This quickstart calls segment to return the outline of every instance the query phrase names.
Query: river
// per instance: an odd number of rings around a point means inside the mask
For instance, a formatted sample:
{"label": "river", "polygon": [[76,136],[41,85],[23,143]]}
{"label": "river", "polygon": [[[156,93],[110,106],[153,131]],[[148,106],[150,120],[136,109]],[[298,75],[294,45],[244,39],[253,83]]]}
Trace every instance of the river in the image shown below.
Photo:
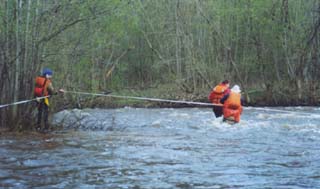
{"label": "river", "polygon": [[[258,110],[253,108],[245,108],[240,124],[230,125],[222,122],[221,118],[216,119],[209,108],[153,109],[134,108],[67,110],[58,113],[53,116],[53,123],[64,126],[50,133],[44,134],[29,132],[15,134],[11,133],[2,133],[0,140],[0,188],[133,188],[137,189],[144,188],[170,189],[175,188],[270,188],[320,188],[320,108],[312,107],[281,108],[289,112],[278,112]],[[299,113],[306,112],[310,115]]]}

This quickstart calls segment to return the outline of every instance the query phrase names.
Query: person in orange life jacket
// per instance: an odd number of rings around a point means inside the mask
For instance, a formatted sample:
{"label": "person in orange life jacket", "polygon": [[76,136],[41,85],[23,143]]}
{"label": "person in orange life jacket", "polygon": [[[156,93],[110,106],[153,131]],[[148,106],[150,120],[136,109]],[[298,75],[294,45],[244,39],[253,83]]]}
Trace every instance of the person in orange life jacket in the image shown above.
{"label": "person in orange life jacket", "polygon": [[223,114],[224,118],[223,121],[227,121],[229,122],[236,123],[240,122],[240,116],[242,112],[242,109],[243,101],[241,97],[241,91],[239,86],[238,85],[234,85],[231,90],[231,92],[223,97],[220,101],[223,105]]}
{"label": "person in orange life jacket", "polygon": [[[219,84],[213,88],[213,89],[209,95],[208,98],[211,103],[219,105],[213,107],[213,111],[216,117],[217,118],[222,116],[223,114],[223,108],[221,103],[220,102],[221,98],[227,94],[231,93],[230,92],[229,85],[229,81],[227,80],[225,80]],[[222,106],[219,106],[220,105]]]}
{"label": "person in orange life jacket", "polygon": [[[53,86],[51,80],[53,73],[52,69],[45,68],[42,73],[42,75],[37,77],[35,81],[35,85],[34,94],[35,97],[41,97],[55,95],[59,93],[53,88]],[[42,130],[41,125],[42,118],[42,114],[43,114],[44,124],[44,128],[45,130],[49,129],[48,121],[49,107],[49,101],[48,97],[38,100],[37,101],[38,109],[37,124],[37,128],[38,130]],[[64,93],[64,89],[60,89],[59,92]]]}

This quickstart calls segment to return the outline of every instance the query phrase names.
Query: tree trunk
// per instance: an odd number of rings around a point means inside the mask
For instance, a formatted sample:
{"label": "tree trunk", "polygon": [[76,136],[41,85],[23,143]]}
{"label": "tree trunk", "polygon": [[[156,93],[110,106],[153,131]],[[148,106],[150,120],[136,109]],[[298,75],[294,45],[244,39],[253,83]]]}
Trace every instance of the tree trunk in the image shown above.
{"label": "tree trunk", "polygon": [[31,49],[32,50],[31,61],[30,59],[31,64],[31,68],[30,69],[32,72],[33,75],[36,71],[37,66],[35,65],[38,63],[36,58],[38,53],[38,46],[36,41],[38,41],[40,33],[39,32],[39,26],[40,24],[38,23],[39,17],[39,12],[40,0],[37,0],[36,5],[34,18],[33,22],[32,35],[32,41],[33,41]]}
{"label": "tree trunk", "polygon": [[[29,72],[28,68],[30,64],[28,62],[28,55],[29,43],[28,45],[29,39],[29,27],[30,15],[30,11],[31,1],[29,0],[27,2],[27,16],[26,21],[25,38],[24,57],[23,78],[29,78],[30,76],[30,70]],[[25,79],[25,83],[24,85],[25,87],[24,92],[25,92],[24,96],[28,97],[31,89],[30,85],[30,81],[29,83],[28,79]]]}
{"label": "tree trunk", "polygon": [[[19,80],[20,76],[20,54],[21,49],[20,44],[20,12],[22,5],[22,1],[20,0],[16,0],[16,55],[15,68],[15,72],[14,76],[15,76],[14,82],[13,99],[14,102],[17,102],[19,97],[20,89],[20,84]],[[16,120],[18,113],[18,111],[17,106],[14,106],[13,109],[13,117],[12,115],[13,120]]]}
{"label": "tree trunk", "polygon": [[179,81],[182,77],[181,69],[180,54],[181,54],[180,49],[181,51],[180,47],[179,30],[179,17],[178,13],[179,7],[179,0],[177,0],[177,2],[175,8],[175,15],[176,31],[175,41],[176,45],[175,53],[176,63],[176,68],[177,78]]}

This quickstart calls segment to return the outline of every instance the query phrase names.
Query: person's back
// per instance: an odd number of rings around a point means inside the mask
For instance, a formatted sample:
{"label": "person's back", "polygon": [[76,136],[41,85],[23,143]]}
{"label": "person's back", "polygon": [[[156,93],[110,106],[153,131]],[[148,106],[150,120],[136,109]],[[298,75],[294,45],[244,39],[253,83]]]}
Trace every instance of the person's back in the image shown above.
{"label": "person's back", "polygon": [[48,86],[51,86],[52,88],[51,80],[42,75],[37,77],[36,76],[35,82],[34,97],[40,97],[47,96],[49,95],[49,91],[48,91],[49,89],[51,93],[53,91],[51,91],[52,89]]}
{"label": "person's back", "polygon": [[228,80],[224,80],[224,81],[220,83],[216,86],[215,86],[211,92],[208,97],[209,101],[214,105],[213,109],[213,113],[214,111],[216,117],[218,117],[222,116],[223,112],[222,111],[222,104],[220,102],[221,98],[225,95],[230,93],[229,85],[229,81]]}
{"label": "person's back", "polygon": [[230,94],[226,95],[221,99],[221,103],[223,103],[223,111],[224,121],[227,121],[236,123],[240,122],[240,116],[242,112],[241,97],[241,91],[238,85],[235,85],[231,90]]}

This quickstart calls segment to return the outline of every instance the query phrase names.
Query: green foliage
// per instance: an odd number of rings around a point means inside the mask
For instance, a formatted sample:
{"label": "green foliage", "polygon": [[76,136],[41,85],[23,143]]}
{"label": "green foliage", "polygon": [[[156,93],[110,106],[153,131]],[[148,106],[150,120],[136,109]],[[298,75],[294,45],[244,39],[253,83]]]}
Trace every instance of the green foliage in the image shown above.
{"label": "green foliage", "polygon": [[[213,85],[226,78],[246,89],[270,90],[277,91],[276,98],[291,98],[282,94],[307,90],[304,94],[313,98],[319,98],[317,91],[319,84],[313,87],[311,80],[318,80],[320,75],[319,66],[319,51],[320,37],[317,31],[319,1],[289,0],[215,0],[103,0],[88,0],[34,1],[22,0],[22,6],[17,9],[16,1],[0,1],[0,18],[1,53],[0,73],[8,73],[10,81],[14,81],[16,75],[27,80],[20,82],[25,88],[19,96],[27,98],[32,92],[32,85],[28,83],[44,67],[50,67],[55,71],[54,82],[55,86],[73,90],[90,91],[99,91],[105,88],[112,90],[131,89],[147,90],[155,86],[163,87],[169,85],[176,87],[175,93],[186,87],[194,93],[207,90]],[[0,84],[1,89],[9,89],[11,93],[2,98],[10,102],[13,91],[7,81]],[[18,51],[22,73],[16,73],[14,62]],[[290,89],[279,85],[280,80],[282,85],[292,85]],[[20,14],[17,27],[17,10]],[[299,81],[304,88],[298,86]],[[30,1],[30,9],[27,8]]]}

